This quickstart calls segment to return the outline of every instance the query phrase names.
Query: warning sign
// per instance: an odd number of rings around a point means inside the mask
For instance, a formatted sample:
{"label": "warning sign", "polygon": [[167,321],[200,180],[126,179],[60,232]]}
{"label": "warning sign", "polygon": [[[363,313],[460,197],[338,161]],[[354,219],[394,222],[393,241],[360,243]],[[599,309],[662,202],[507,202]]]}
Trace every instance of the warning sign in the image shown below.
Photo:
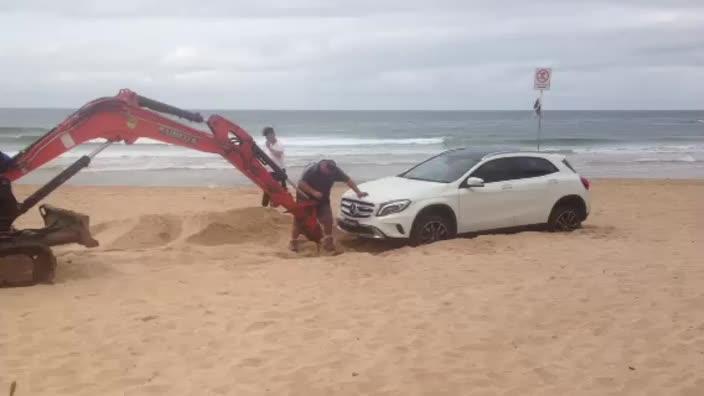
{"label": "warning sign", "polygon": [[551,68],[538,68],[535,70],[534,83],[534,89],[539,90],[549,90],[550,88],[552,72]]}

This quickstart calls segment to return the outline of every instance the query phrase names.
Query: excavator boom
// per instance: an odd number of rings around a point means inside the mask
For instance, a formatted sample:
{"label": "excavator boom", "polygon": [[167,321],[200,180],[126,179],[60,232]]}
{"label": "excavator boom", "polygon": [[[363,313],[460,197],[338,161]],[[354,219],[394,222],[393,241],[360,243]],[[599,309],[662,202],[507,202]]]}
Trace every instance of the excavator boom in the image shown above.
{"label": "excavator boom", "polygon": [[[139,95],[124,88],[114,97],[100,98],[88,103],[13,158],[10,166],[2,172],[2,176],[13,182],[69,150],[85,142],[101,138],[109,142],[123,142],[129,145],[143,137],[204,152],[220,155],[269,195],[273,203],[284,207],[302,224],[306,235],[311,241],[320,242],[322,232],[309,205],[298,203],[270,172],[267,166],[280,176],[285,177],[284,173],[256,144],[251,136],[243,128],[219,115],[211,115],[206,122],[210,132],[199,130],[159,113],[164,113],[196,123],[204,121],[201,114],[180,109]],[[76,169],[68,170],[68,175],[49,184],[21,206],[21,215],[80,169],[88,165],[90,158],[83,157],[80,164],[73,164]]]}
{"label": "excavator boom", "polygon": [[[298,203],[279,180],[287,176],[256,144],[251,136],[241,127],[219,115],[212,115],[205,121],[201,115],[141,96],[124,88],[116,96],[97,99],[86,104],[36,141],[16,155],[0,169],[0,286],[5,283],[2,271],[22,262],[30,263],[22,268],[31,268],[29,283],[51,280],[56,262],[49,247],[62,244],[78,243],[91,248],[99,243],[90,236],[88,216],[46,205],[39,207],[46,227],[35,230],[15,230],[11,226],[15,219],[33,207],[91,162],[92,158],[112,143],[132,144],[142,137],[221,156],[268,194],[273,203],[284,207],[299,223],[308,239],[319,243],[323,234],[317,221],[313,203]],[[75,147],[96,139],[104,139],[105,143],[92,153],[82,157],[20,203],[15,200],[10,183],[20,178]],[[176,117],[195,123],[206,123],[209,131],[203,131],[177,121]],[[270,173],[269,168],[278,176],[279,181]]]}

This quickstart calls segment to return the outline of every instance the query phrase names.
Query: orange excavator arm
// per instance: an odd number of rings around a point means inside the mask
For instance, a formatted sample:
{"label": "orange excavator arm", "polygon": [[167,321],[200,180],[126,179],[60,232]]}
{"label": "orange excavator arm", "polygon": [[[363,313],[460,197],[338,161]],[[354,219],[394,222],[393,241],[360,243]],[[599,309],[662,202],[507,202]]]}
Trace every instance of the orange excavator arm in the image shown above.
{"label": "orange excavator arm", "polygon": [[19,215],[25,212],[83,168],[88,166],[93,157],[112,143],[119,142],[131,144],[141,138],[147,138],[221,156],[266,192],[274,203],[285,207],[303,226],[305,235],[311,240],[318,242],[323,234],[313,212],[308,205],[300,203],[270,174],[269,167],[280,177],[286,177],[285,173],[258,147],[251,136],[238,125],[218,115],[211,115],[206,122],[210,132],[195,129],[161,113],[185,119],[195,123],[205,122],[200,114],[180,109],[139,95],[123,88],[115,97],[100,98],[88,103],[67,118],[45,135],[17,154],[4,169],[0,169],[0,176],[13,181],[36,169],[67,151],[88,141],[101,138],[107,141],[91,154],[83,157],[29,197],[19,205]]}

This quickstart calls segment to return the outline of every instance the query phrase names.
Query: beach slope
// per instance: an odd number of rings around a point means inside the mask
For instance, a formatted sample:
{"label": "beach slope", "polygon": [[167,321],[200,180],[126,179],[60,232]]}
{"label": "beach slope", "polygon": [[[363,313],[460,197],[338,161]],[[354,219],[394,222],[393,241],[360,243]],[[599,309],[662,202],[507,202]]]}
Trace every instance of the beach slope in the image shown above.
{"label": "beach slope", "polygon": [[[311,245],[298,256],[286,250],[291,218],[275,210],[256,207],[261,197],[256,189],[62,187],[47,202],[89,214],[100,248],[64,247],[56,251],[59,261],[56,284],[0,290],[0,395],[16,380],[17,396],[32,395],[215,394],[232,395],[583,395],[704,394],[704,181],[595,180],[593,184],[593,212],[583,228],[567,235],[535,231],[474,236],[413,249],[341,237],[341,256],[319,256]],[[36,226],[40,218],[33,212],[19,225]],[[32,189],[20,185],[17,194],[25,197]]]}

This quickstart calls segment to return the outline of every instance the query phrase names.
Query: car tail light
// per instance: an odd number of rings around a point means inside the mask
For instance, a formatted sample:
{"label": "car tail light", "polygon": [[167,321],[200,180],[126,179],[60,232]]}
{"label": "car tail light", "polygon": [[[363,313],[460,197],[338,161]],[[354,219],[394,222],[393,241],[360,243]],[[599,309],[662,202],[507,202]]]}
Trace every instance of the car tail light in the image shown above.
{"label": "car tail light", "polygon": [[588,190],[590,189],[590,182],[587,178],[583,177],[580,177],[580,179],[585,189]]}

